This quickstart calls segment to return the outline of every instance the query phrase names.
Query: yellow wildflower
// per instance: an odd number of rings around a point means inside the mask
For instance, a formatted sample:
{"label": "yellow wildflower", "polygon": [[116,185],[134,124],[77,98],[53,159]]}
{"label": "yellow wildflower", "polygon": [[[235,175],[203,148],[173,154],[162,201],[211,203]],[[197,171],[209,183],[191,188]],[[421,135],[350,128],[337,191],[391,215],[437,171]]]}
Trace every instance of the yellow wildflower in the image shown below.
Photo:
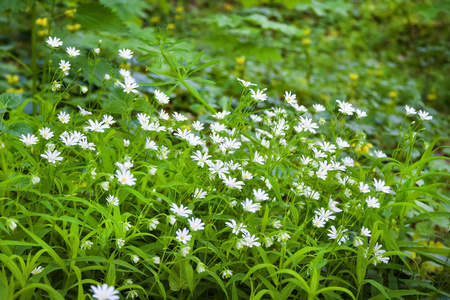
{"label": "yellow wildflower", "polygon": [[393,98],[397,98],[398,97],[398,93],[395,91],[390,91],[389,93],[389,97]]}
{"label": "yellow wildflower", "polygon": [[301,40],[302,45],[305,45],[306,46],[311,44],[311,40],[306,38]]}
{"label": "yellow wildflower", "polygon": [[436,94],[429,94],[427,97],[427,99],[431,101],[436,100],[437,96]]}
{"label": "yellow wildflower", "polygon": [[224,9],[228,11],[230,11],[234,9],[234,6],[233,5],[229,3],[225,3],[224,5]]}
{"label": "yellow wildflower", "polygon": [[9,84],[13,84],[19,82],[19,76],[17,75],[13,75],[13,76],[9,74],[7,74],[6,77]]}
{"label": "yellow wildflower", "polygon": [[357,80],[359,78],[358,74],[354,73],[350,73],[352,74],[349,74],[350,79],[353,80]]}
{"label": "yellow wildflower", "polygon": [[237,63],[242,65],[243,64],[244,64],[246,59],[245,58],[244,56],[240,57],[236,57],[235,59]]}
{"label": "yellow wildflower", "polygon": [[311,29],[308,28],[308,29],[303,30],[303,34],[306,36],[310,35],[311,33]]}
{"label": "yellow wildflower", "polygon": [[36,21],[36,25],[44,27],[46,27],[48,23],[48,19],[46,18],[37,18]]}
{"label": "yellow wildflower", "polygon": [[75,17],[74,13],[76,12],[76,9],[71,9],[67,10],[63,13],[65,13],[67,17],[73,18]]}
{"label": "yellow wildflower", "polygon": [[184,8],[182,6],[178,6],[177,8],[176,6],[176,10],[179,14],[180,13],[184,12]]}
{"label": "yellow wildflower", "polygon": [[42,30],[38,30],[37,32],[38,36],[48,36],[48,29],[44,29]]}
{"label": "yellow wildflower", "polygon": [[155,16],[151,18],[151,22],[154,23],[158,23],[160,21],[160,17],[159,16]]}
{"label": "yellow wildflower", "polygon": [[171,30],[175,29],[175,27],[176,27],[174,23],[169,23],[167,26],[168,29]]}

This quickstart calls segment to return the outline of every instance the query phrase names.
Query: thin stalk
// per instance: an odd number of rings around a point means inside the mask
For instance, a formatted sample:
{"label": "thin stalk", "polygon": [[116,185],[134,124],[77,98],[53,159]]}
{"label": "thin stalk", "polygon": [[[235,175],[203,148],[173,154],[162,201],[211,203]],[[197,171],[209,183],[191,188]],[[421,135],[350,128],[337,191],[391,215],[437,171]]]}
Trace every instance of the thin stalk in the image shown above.
{"label": "thin stalk", "polygon": [[[33,98],[35,97],[34,96],[37,92],[37,65],[36,44],[36,21],[35,23],[36,17],[36,1],[34,1],[32,5],[31,12],[31,29],[32,27],[31,36],[31,43],[32,41],[31,49],[32,67],[31,65],[32,75],[32,90]],[[37,104],[34,100],[32,106],[32,114],[33,116],[37,115]]]}

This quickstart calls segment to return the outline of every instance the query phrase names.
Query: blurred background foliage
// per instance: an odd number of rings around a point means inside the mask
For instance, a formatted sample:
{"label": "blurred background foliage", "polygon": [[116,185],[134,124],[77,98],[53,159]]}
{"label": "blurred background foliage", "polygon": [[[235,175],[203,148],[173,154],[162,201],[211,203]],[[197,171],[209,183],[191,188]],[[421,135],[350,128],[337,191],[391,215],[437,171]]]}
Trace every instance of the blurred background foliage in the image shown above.
{"label": "blurred background foliage", "polygon": [[[55,35],[64,41],[64,47],[71,46],[86,51],[101,45],[102,57],[93,71],[89,66],[87,55],[78,60],[74,68],[81,68],[80,84],[101,85],[105,74],[117,74],[119,68],[131,69],[138,82],[160,82],[168,79],[147,71],[143,65],[160,67],[158,58],[123,65],[119,59],[111,60],[106,57],[118,57],[117,50],[123,48],[133,49],[136,59],[144,54],[139,48],[144,46],[141,40],[152,40],[156,26],[168,29],[169,37],[174,40],[185,39],[175,50],[179,62],[189,62],[199,50],[204,52],[201,62],[217,60],[220,62],[203,70],[201,77],[216,83],[192,83],[212,106],[221,107],[239,94],[237,77],[256,83],[268,89],[273,105],[282,98],[284,91],[291,91],[297,94],[300,104],[320,103],[326,105],[331,100],[339,99],[348,101],[366,109],[369,115],[360,125],[365,132],[376,139],[381,147],[391,148],[396,142],[405,104],[429,111],[436,119],[427,131],[436,136],[448,136],[449,64],[449,20],[450,2],[442,0],[335,0],[331,1],[299,0],[221,0],[217,1],[119,0],[80,1],[60,0],[35,1],[31,0],[0,0],[0,51],[2,77],[0,81],[0,92],[39,91],[39,84],[33,85],[32,71],[42,68],[49,51],[43,39]],[[178,97],[172,104],[174,108],[197,114],[201,113],[202,107],[180,86],[174,91]],[[75,94],[67,94],[67,102],[85,102]],[[105,94],[99,108],[112,107]],[[64,53],[55,53],[54,63],[64,58]],[[142,87],[143,93],[153,91],[153,87]],[[95,80],[88,81],[91,74]]]}

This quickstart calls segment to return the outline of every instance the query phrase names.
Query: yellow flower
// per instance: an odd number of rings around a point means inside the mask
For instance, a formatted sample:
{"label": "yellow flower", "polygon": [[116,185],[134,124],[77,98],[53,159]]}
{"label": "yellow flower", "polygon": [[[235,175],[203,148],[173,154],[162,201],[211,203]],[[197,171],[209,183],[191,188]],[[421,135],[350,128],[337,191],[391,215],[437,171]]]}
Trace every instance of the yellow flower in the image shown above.
{"label": "yellow flower", "polygon": [[175,29],[175,27],[176,27],[174,23],[169,23],[167,26],[168,29],[171,30]]}
{"label": "yellow flower", "polygon": [[67,10],[63,13],[65,13],[67,17],[73,18],[75,17],[74,13],[76,12],[76,9],[71,9]]}
{"label": "yellow flower", "polygon": [[372,148],[373,148],[373,144],[369,143],[368,142],[367,147]]}
{"label": "yellow flower", "polygon": [[375,75],[378,76],[382,76],[383,74],[383,70],[375,70]]}
{"label": "yellow flower", "polygon": [[177,8],[176,6],[176,10],[179,14],[180,13],[184,12],[184,8],[182,6],[178,6]]}
{"label": "yellow flower", "polygon": [[176,15],[175,18],[177,20],[183,20],[184,17],[181,15]]}
{"label": "yellow flower", "polygon": [[228,11],[230,11],[234,9],[234,6],[233,5],[229,3],[225,3],[224,5],[224,9]]}
{"label": "yellow flower", "polygon": [[158,23],[160,21],[160,17],[159,16],[155,16],[151,18],[151,22],[154,23]]}
{"label": "yellow flower", "polygon": [[360,163],[359,162],[355,162],[354,165],[354,166],[359,167],[360,165]]}
{"label": "yellow flower", "polygon": [[357,153],[361,153],[362,152],[361,147],[357,147],[356,149],[355,147],[355,152]]}
{"label": "yellow flower", "polygon": [[306,38],[304,39],[303,40],[302,38],[301,43],[306,46],[311,44],[311,40]]}
{"label": "yellow flower", "polygon": [[366,144],[364,147],[363,145],[362,152],[362,153],[366,154],[369,153],[369,148]]}
{"label": "yellow flower", "polygon": [[244,56],[240,57],[236,57],[235,59],[237,63],[242,65],[243,64],[244,64],[246,59],[245,58]]}
{"label": "yellow flower", "polygon": [[37,32],[38,36],[48,36],[48,29],[44,29],[42,30],[38,30]]}
{"label": "yellow flower", "polygon": [[308,29],[303,30],[303,34],[306,36],[310,35],[311,33],[311,29],[308,28]]}
{"label": "yellow flower", "polygon": [[75,24],[73,25],[66,25],[66,28],[71,31],[75,31],[80,29],[81,27],[81,25],[79,24]]}
{"label": "yellow flower", "polygon": [[353,80],[357,80],[359,78],[358,74],[354,73],[350,73],[352,74],[349,74],[350,79]]}
{"label": "yellow flower", "polygon": [[398,97],[398,93],[395,91],[390,91],[389,93],[389,97],[393,98],[397,98]]}
{"label": "yellow flower", "polygon": [[48,23],[48,19],[46,18],[37,18],[36,21],[36,25],[44,27],[46,27]]}
{"label": "yellow flower", "polygon": [[13,76],[9,74],[6,75],[6,76],[8,83],[12,85],[13,84],[19,82],[19,76],[17,75],[13,75]]}
{"label": "yellow flower", "polygon": [[436,94],[429,94],[427,97],[427,99],[431,101],[436,100],[437,96]]}
{"label": "yellow flower", "polygon": [[128,70],[130,69],[130,63],[126,63],[124,62],[120,64],[120,68]]}

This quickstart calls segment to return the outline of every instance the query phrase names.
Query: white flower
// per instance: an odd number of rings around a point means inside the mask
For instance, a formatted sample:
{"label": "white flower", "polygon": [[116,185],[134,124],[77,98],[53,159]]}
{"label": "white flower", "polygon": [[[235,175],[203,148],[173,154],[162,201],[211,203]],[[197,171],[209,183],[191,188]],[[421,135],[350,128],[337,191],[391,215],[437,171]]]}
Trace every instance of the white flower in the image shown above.
{"label": "white flower", "polygon": [[340,108],[339,111],[344,114],[347,115],[352,115],[355,110],[352,105],[352,104],[342,101],[338,100],[335,101],[337,101]]}
{"label": "white flower", "polygon": [[366,112],[359,109],[356,109],[357,118],[362,118],[367,116],[367,113]]}
{"label": "white flower", "polygon": [[58,115],[59,120],[63,123],[68,123],[70,120],[70,115],[63,111],[61,111]]}
{"label": "white flower", "polygon": [[244,228],[248,227],[242,223],[237,224],[235,220],[231,218],[229,222],[225,222],[225,226],[226,225],[231,228],[232,228],[232,233],[237,235],[240,232],[247,232],[247,229]]}
{"label": "white flower", "polygon": [[237,178],[234,178],[230,176],[228,177],[225,175],[221,176],[221,177],[225,185],[226,185],[230,188],[236,188],[240,190],[241,190],[244,183],[243,181],[237,181]]}
{"label": "white flower", "polygon": [[41,179],[40,178],[36,176],[32,176],[31,181],[34,185],[35,184],[39,183]]}
{"label": "white flower", "polygon": [[155,97],[157,101],[161,104],[168,104],[170,101],[169,97],[163,93],[158,90],[155,90]]}
{"label": "white flower", "polygon": [[358,237],[355,237],[353,241],[353,245],[356,247],[362,246],[364,243],[362,238],[357,236]]}
{"label": "white flower", "polygon": [[256,235],[245,234],[243,237],[245,245],[251,248],[254,246],[258,247],[261,246],[261,243],[256,241],[260,239],[255,236]]}
{"label": "white flower", "polygon": [[[164,120],[169,120],[170,117],[169,114],[167,114],[162,108],[159,113],[160,118]],[[196,128],[194,124],[196,123],[194,121],[193,125],[195,129]],[[197,120],[196,122],[198,122]],[[202,128],[203,130],[203,127]]]}
{"label": "white flower", "polygon": [[187,117],[183,116],[184,115],[177,113],[179,112],[175,112],[174,111],[173,116],[175,119],[175,120],[180,122],[182,121],[186,121],[187,119]]}
{"label": "white flower", "polygon": [[181,203],[179,207],[174,203],[171,204],[171,208],[170,210],[174,213],[182,217],[188,218],[187,217],[192,214],[192,210],[189,209],[182,204]]}
{"label": "white flower", "polygon": [[413,115],[417,113],[415,109],[411,107],[410,107],[407,105],[405,105],[406,115]]}
{"label": "white flower", "polygon": [[307,117],[300,116],[300,124],[299,122],[298,126],[294,127],[295,130],[299,132],[304,131],[308,131],[312,133],[316,133],[315,129],[318,129],[319,127],[317,124],[317,123],[312,122],[312,119]]}
{"label": "white flower", "polygon": [[251,86],[255,86],[257,85],[250,82],[245,81],[239,78],[236,79],[245,87]]}
{"label": "white flower", "polygon": [[224,111],[216,113],[217,114],[212,115],[213,118],[222,119],[224,119],[226,116],[231,114],[232,113],[225,110]]}
{"label": "white flower", "polygon": [[86,130],[98,132],[104,132],[104,129],[110,128],[111,127],[107,124],[103,124],[105,123],[103,121],[91,120],[86,121],[88,122],[89,126],[86,126],[85,129]]}
{"label": "white flower", "polygon": [[6,225],[11,229],[9,230],[14,231],[17,226],[17,224],[18,223],[14,222],[18,220],[8,219],[6,221]]}
{"label": "white flower", "polygon": [[366,184],[362,182],[359,183],[359,188],[361,193],[366,193],[370,192],[370,190],[368,184]]}
{"label": "white flower", "polygon": [[110,115],[104,115],[102,119],[102,123],[103,122],[109,126],[115,123],[116,122],[112,116]]}
{"label": "white flower", "polygon": [[325,223],[325,222],[319,215],[315,215],[315,216],[312,221],[314,226],[318,227],[319,228],[324,227]]}
{"label": "white flower", "polygon": [[380,203],[379,203],[377,198],[370,196],[366,200],[368,207],[376,208],[380,208]]}
{"label": "white flower", "polygon": [[230,278],[233,274],[234,273],[230,270],[229,269],[225,269],[221,274],[222,278]]}
{"label": "white flower", "polygon": [[125,240],[120,238],[116,240],[116,244],[119,249],[123,247],[125,244]]}
{"label": "white flower", "polygon": [[45,269],[40,266],[37,267],[31,271],[31,274],[34,275],[40,274],[43,270],[43,269]]}
{"label": "white flower", "polygon": [[119,204],[119,199],[116,197],[112,195],[110,195],[106,198],[106,202],[107,201],[109,205],[118,206]]}
{"label": "white flower", "polygon": [[339,137],[336,138],[336,143],[340,149],[350,147],[350,144],[346,141]]}
{"label": "white flower", "polygon": [[251,90],[252,98],[257,101],[266,101],[267,99],[267,95],[264,93],[266,89],[259,90],[259,88],[256,93],[252,88]]}
{"label": "white flower", "polygon": [[119,52],[119,56],[123,58],[124,59],[131,59],[133,56],[133,52],[129,49],[121,49],[117,52]]}
{"label": "white flower", "polygon": [[136,89],[140,86],[136,83],[135,83],[134,79],[130,77],[125,77],[124,84],[119,81],[115,81],[123,88],[123,92],[127,93],[127,94],[131,93],[138,94],[138,92]]}
{"label": "white flower", "polygon": [[242,179],[245,180],[251,180],[253,178],[253,174],[247,171],[243,170],[242,171]]}
{"label": "white flower", "polygon": [[377,181],[377,179],[374,179],[374,186],[376,189],[376,191],[380,191],[384,193],[388,193],[390,192],[390,188],[389,186],[385,186],[385,182],[382,180]]}
{"label": "white flower", "polygon": [[123,185],[127,185],[131,186],[135,185],[136,178],[134,178],[134,175],[128,170],[124,171],[116,170],[116,176],[121,184]]}
{"label": "white flower", "polygon": [[333,200],[330,197],[329,202],[329,208],[334,212],[341,212],[342,210],[337,207],[338,202]]}
{"label": "white flower", "polygon": [[87,93],[88,92],[88,88],[85,86],[81,86],[81,92],[83,93]]}
{"label": "white flower", "polygon": [[257,212],[260,208],[261,207],[259,203],[253,203],[253,201],[247,198],[244,202],[241,203],[241,204],[246,211],[253,213]]}
{"label": "white flower", "polygon": [[203,155],[201,152],[202,151],[197,150],[191,157],[194,161],[198,161],[197,164],[198,165],[203,168],[205,163],[207,164],[209,164],[207,163],[211,161],[207,159],[211,157],[206,151]]}
{"label": "white flower", "polygon": [[82,250],[87,249],[91,249],[92,245],[93,247],[93,242],[92,242],[88,240],[87,240],[83,242],[82,242],[80,247]]}
{"label": "white flower", "polygon": [[53,37],[48,37],[46,40],[47,44],[51,47],[54,48],[58,48],[58,47],[63,45],[63,43],[60,39],[56,37],[52,38]]}
{"label": "white flower", "polygon": [[109,189],[109,187],[110,183],[108,181],[104,181],[106,182],[103,182],[100,184],[102,188],[106,191],[110,190]]}
{"label": "white flower", "polygon": [[92,115],[92,113],[84,109],[80,106],[78,104],[78,107],[82,116],[88,115]]}
{"label": "white flower", "polygon": [[280,242],[286,242],[290,237],[290,235],[286,232],[282,232],[278,234],[278,236],[277,241]]}
{"label": "white flower", "polygon": [[112,79],[111,78],[110,74],[105,74],[104,77],[104,79],[108,81],[108,80]]}
{"label": "white flower", "polygon": [[158,146],[157,146],[155,141],[152,140],[148,137],[147,136],[145,147],[145,149],[155,150],[156,151],[158,150]]}
{"label": "white flower", "polygon": [[377,150],[374,150],[374,155],[378,158],[383,158],[387,157],[387,155],[381,151]]}
{"label": "white flower", "polygon": [[189,234],[189,230],[186,228],[182,229],[184,230],[178,229],[176,232],[177,237],[175,238],[178,240],[182,243],[185,244],[187,244],[188,241],[190,241],[192,236],[190,235]]}
{"label": "white flower", "polygon": [[134,255],[130,258],[132,259],[133,263],[137,264],[140,260],[140,258],[136,255]]}
{"label": "white flower", "polygon": [[421,110],[419,110],[418,113],[419,116],[422,121],[428,120],[432,120],[434,118],[431,116],[429,116],[429,113]]}
{"label": "white flower", "polygon": [[317,113],[325,111],[325,107],[323,105],[319,104],[314,104],[313,107]]}
{"label": "white flower", "polygon": [[253,162],[259,163],[259,164],[263,165],[265,162],[264,158],[260,155],[259,154],[256,150],[254,154]]}
{"label": "white flower", "polygon": [[155,256],[154,258],[153,256],[152,262],[155,264],[160,264],[161,261],[159,256]]}
{"label": "white flower", "polygon": [[96,285],[98,286],[91,285],[92,297],[93,298],[100,300],[118,300],[119,298],[119,292],[114,289],[114,287],[105,284],[101,285]]}
{"label": "white flower", "polygon": [[53,153],[51,150],[47,150],[46,149],[45,154],[41,154],[41,158],[42,157],[48,160],[48,162],[54,164],[58,161],[62,161],[64,157],[58,156],[62,153],[54,149]]}
{"label": "white flower", "polygon": [[207,193],[206,191],[203,191],[203,189],[196,188],[194,192],[194,193],[193,197],[195,198],[202,199],[206,197]]}
{"label": "white flower", "polygon": [[260,189],[256,190],[257,189],[253,189],[253,193],[256,201],[265,201],[269,200],[269,196],[268,195],[264,190]]}
{"label": "white flower", "polygon": [[367,228],[364,227],[364,225],[361,229],[361,234],[362,236],[371,237],[371,231]]}
{"label": "white flower", "polygon": [[38,139],[37,137],[31,134],[27,134],[27,136],[26,136],[22,134],[20,140],[28,146],[29,146],[33,145],[37,143]]}
{"label": "white flower", "polygon": [[171,215],[169,215],[168,218],[170,225],[174,225],[176,223],[176,219],[175,216]]}
{"label": "white flower", "polygon": [[125,147],[128,147],[130,145],[130,141],[129,140],[125,140],[124,138],[123,142]]}
{"label": "white flower", "polygon": [[185,257],[188,255],[191,249],[191,247],[189,246],[185,246],[181,248],[180,251],[182,256]]}
{"label": "white flower", "polygon": [[323,222],[328,222],[331,218],[331,220],[335,220],[336,216],[333,216],[333,211],[329,210],[325,210],[323,207],[315,211],[316,216],[317,215],[325,221]]}
{"label": "white flower", "polygon": [[282,228],[282,225],[280,220],[277,220],[273,221],[272,225],[275,229],[279,229]]}
{"label": "white flower", "polygon": [[293,104],[297,104],[296,98],[296,94],[292,94],[291,92],[286,91],[284,97],[286,102],[287,102],[292,105]]}
{"label": "white flower", "polygon": [[69,71],[70,70],[70,66],[71,66],[69,62],[68,61],[66,62],[65,60],[61,60],[59,64],[61,70],[65,71]]}
{"label": "white flower", "polygon": [[198,273],[202,273],[205,272],[206,268],[206,266],[202,263],[198,263],[196,270]]}
{"label": "white flower", "polygon": [[154,230],[156,229],[158,224],[159,224],[159,221],[156,219],[151,219],[149,222],[149,230],[152,231],[150,230]]}
{"label": "white flower", "polygon": [[190,218],[192,219],[188,219],[189,224],[191,228],[193,231],[204,230],[204,224],[201,219],[197,218]]}
{"label": "white flower", "polygon": [[100,52],[100,48],[94,48],[93,51],[97,54],[101,53]]}
{"label": "white flower", "polygon": [[71,57],[75,57],[79,55],[80,55],[80,50],[75,49],[77,48],[71,47],[67,47],[66,50],[67,54]]}

